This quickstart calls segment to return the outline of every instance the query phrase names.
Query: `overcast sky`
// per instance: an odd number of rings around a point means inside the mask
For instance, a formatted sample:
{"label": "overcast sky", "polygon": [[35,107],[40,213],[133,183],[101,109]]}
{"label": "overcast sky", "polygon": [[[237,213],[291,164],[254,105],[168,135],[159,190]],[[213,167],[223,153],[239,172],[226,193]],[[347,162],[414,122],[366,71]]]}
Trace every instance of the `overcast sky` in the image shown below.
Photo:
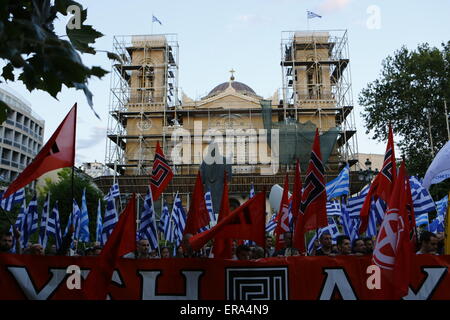
{"label": "overcast sky", "polygon": [[[307,26],[306,9],[323,16],[309,21],[310,30],[348,29],[351,70],[359,152],[368,153],[384,153],[385,143],[376,143],[366,134],[360,115],[361,109],[357,104],[359,92],[368,84],[379,76],[382,60],[404,45],[411,49],[416,48],[418,44],[426,42],[433,46],[438,46],[449,39],[450,24],[449,20],[450,1],[440,0],[426,1],[408,0],[383,1],[347,0],[243,0],[212,1],[180,0],[164,1],[132,0],[126,1],[108,0],[78,1],[88,8],[88,22],[105,35],[96,42],[95,47],[100,50],[111,50],[113,35],[149,34],[153,27],[153,33],[174,33],[178,34],[180,67],[179,86],[190,98],[198,98],[229,78],[229,69],[234,68],[236,80],[245,83],[254,89],[257,94],[268,98],[282,85],[280,61],[281,31],[305,30]],[[37,91],[30,93],[20,83],[8,83],[12,88],[31,103],[32,107],[45,121],[45,141],[50,136],[75,102],[79,104],[79,113],[77,139],[77,164],[88,161],[104,161],[105,155],[110,83],[110,76],[106,75],[102,80],[92,80],[89,86],[94,95],[94,107],[102,119],[97,119],[89,108],[83,93],[65,89],[58,95],[59,102],[46,93]],[[112,65],[103,52],[96,55],[84,55],[83,60],[89,65],[99,65],[109,71]],[[59,21],[56,28],[64,35],[65,17]],[[162,25],[152,23],[152,13],[161,21]]]}

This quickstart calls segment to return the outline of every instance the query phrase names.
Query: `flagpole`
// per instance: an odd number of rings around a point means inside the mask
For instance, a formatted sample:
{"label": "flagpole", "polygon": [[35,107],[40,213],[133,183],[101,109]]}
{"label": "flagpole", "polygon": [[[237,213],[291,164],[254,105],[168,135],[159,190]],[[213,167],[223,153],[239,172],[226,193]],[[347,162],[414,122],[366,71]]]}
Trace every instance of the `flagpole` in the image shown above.
{"label": "flagpole", "polygon": [[151,35],[153,35],[153,23],[154,25],[153,16],[153,12],[152,14],[152,18],[151,31]]}
{"label": "flagpole", "polygon": [[448,140],[450,140],[450,131],[448,115],[447,110],[447,106],[445,98],[444,100],[444,105],[445,113],[446,123],[448,136]]}

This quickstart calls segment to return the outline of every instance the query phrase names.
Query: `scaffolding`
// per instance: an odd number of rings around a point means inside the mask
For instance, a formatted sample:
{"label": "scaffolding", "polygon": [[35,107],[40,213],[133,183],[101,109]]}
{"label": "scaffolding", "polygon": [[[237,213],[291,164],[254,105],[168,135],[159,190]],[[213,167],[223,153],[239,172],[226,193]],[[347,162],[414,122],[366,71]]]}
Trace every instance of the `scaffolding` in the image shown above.
{"label": "scaffolding", "polygon": [[283,109],[285,120],[290,118],[314,120],[321,133],[331,128],[336,127],[339,132],[334,156],[337,162],[348,162],[352,165],[357,162],[357,142],[355,121],[353,112],[353,103],[349,57],[348,36],[346,30],[323,30],[319,31],[282,31],[281,54],[282,86],[280,94],[281,99],[278,107]]}
{"label": "scaffolding", "polygon": [[161,127],[162,137],[162,146],[165,150],[165,135],[169,119],[167,114],[173,114],[181,104],[179,97],[178,83],[179,65],[179,48],[176,34],[113,36],[113,52],[122,60],[112,65],[109,110],[105,163],[118,174],[140,175],[147,174],[151,171],[151,162],[153,158],[155,145],[160,136],[150,133],[150,129]]}

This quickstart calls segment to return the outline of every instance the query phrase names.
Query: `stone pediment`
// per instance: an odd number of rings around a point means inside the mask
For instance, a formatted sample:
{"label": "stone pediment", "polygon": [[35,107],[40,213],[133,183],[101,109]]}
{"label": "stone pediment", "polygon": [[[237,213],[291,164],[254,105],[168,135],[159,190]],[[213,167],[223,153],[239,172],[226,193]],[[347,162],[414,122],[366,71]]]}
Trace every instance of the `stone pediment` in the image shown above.
{"label": "stone pediment", "polygon": [[233,90],[225,90],[224,92],[209,98],[204,99],[196,102],[196,108],[203,108],[226,109],[254,108],[260,107],[260,99],[253,96],[242,94]]}

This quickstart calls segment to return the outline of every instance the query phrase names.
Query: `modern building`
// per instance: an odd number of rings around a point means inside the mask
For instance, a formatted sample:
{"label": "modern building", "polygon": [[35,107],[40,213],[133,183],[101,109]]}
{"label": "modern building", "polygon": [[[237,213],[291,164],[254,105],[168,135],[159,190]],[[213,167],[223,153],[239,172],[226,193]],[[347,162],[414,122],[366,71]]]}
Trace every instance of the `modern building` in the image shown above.
{"label": "modern building", "polygon": [[[345,161],[355,166],[357,151],[348,52],[347,30],[329,31],[295,31],[282,33],[281,50],[282,87],[274,83],[275,94],[269,99],[264,99],[247,84],[237,81],[232,69],[230,77],[223,83],[213,86],[209,93],[199,99],[192,99],[178,90],[178,57],[179,47],[176,34],[114,37],[114,49],[123,61],[113,66],[110,113],[108,126],[105,164],[117,173],[122,192],[146,193],[156,145],[159,141],[176,174],[166,191],[169,199],[176,191],[186,196],[192,191],[197,172],[212,141],[216,142],[221,155],[232,160],[232,179],[229,185],[231,206],[237,206],[248,198],[250,184],[254,185],[256,191],[269,190],[273,184],[282,184],[286,172],[293,174],[296,159],[300,160],[302,172],[306,172],[316,128],[320,131],[322,156],[324,161],[327,181],[334,178]],[[112,177],[99,177],[95,181],[105,193],[112,183]],[[274,161],[275,154],[279,165],[271,174],[267,173]],[[180,150],[180,141],[188,141],[192,148]],[[208,179],[213,180],[222,174],[211,169]],[[274,141],[278,129],[279,149]]]}
{"label": "modern building", "polygon": [[114,175],[113,174],[113,170],[109,168],[102,163],[95,161],[93,162],[88,162],[84,163],[80,166],[80,170],[90,177],[95,178],[102,176]]}
{"label": "modern building", "polygon": [[30,104],[21,98],[11,90],[1,86],[0,91],[0,100],[6,103],[10,108],[5,122],[0,125],[0,175],[3,181],[8,183],[14,180],[17,176],[33,159],[40,150],[43,144],[43,139],[45,123],[43,119],[33,111]]}

